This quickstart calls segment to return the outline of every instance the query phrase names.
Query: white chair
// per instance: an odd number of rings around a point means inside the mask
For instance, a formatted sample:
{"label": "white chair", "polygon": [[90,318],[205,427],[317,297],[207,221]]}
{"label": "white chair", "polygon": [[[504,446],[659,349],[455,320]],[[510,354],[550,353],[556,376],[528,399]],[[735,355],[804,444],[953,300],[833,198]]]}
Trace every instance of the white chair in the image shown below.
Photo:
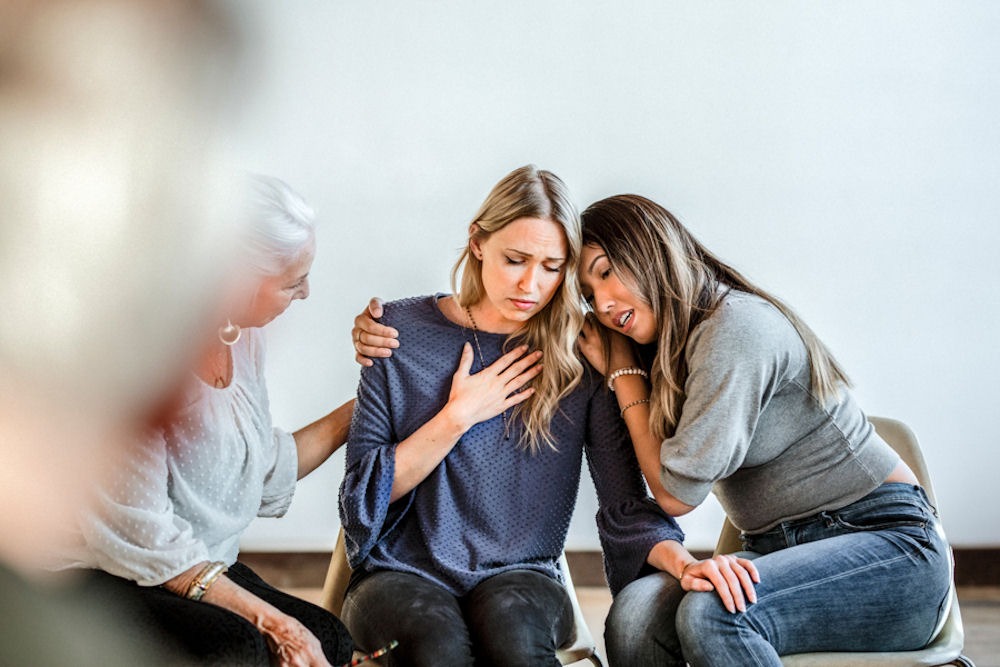
{"label": "white chair", "polygon": [[[966,667],[975,667],[972,661],[961,654],[964,643],[964,635],[957,595],[952,582],[950,608],[935,637],[929,645],[917,651],[895,652],[831,652],[800,654],[781,656],[782,664],[786,667],[939,667],[945,665],[960,665]],[[936,504],[929,474],[914,432],[901,422],[889,418],[871,417],[870,421],[880,436],[895,450],[914,472],[932,503]],[[715,550],[715,554],[736,552],[742,549],[738,531],[726,518]]]}
{"label": "white chair", "polygon": [[[573,607],[575,624],[573,640],[570,644],[559,649],[556,654],[562,665],[567,665],[588,659],[595,667],[604,667],[603,660],[596,650],[595,644],[579,605],[566,559],[564,554],[560,556],[559,563],[567,590]],[[331,559],[322,594],[321,606],[340,617],[344,599],[352,571],[346,556],[343,529],[338,535]]]}

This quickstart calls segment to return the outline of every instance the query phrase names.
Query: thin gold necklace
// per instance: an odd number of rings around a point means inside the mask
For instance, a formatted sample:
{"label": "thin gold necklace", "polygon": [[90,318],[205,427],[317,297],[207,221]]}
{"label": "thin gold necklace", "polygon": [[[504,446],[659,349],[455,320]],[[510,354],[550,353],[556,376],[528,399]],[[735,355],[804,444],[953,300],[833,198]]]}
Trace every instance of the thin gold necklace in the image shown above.
{"label": "thin gold necklace", "polygon": [[[478,328],[469,306],[465,306],[465,312],[470,322],[474,341],[481,365],[481,370],[486,368],[486,364],[485,360],[478,336]],[[501,414],[504,427],[504,438],[509,440],[509,425],[506,409]]]}

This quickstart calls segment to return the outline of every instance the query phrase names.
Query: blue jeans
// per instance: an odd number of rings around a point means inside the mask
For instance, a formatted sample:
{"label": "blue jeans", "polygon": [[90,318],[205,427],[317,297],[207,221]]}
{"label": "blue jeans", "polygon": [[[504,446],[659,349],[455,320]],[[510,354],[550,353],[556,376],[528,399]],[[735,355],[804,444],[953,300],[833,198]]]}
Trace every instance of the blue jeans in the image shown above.
{"label": "blue jeans", "polygon": [[675,578],[662,572],[635,581],[620,592],[613,603],[606,626],[606,644],[611,664],[641,667],[647,665],[738,665],[780,666],[780,655],[824,651],[901,651],[919,649],[929,642],[948,601],[950,586],[950,552],[923,489],[907,484],[885,483],[863,499],[844,507],[782,524],[762,534],[743,535],[744,557],[753,558],[762,578],[756,589],[758,600],[743,613],[728,613],[716,593],[684,592]]}
{"label": "blue jeans", "polygon": [[383,663],[391,666],[478,667],[502,666],[507,667],[559,667],[556,650],[570,639],[574,626],[572,604],[563,585],[548,576],[530,570],[513,570],[486,579],[465,596],[457,597],[435,583],[415,574],[389,571],[380,571],[367,575],[351,586],[345,599],[343,619],[359,647],[369,652],[396,639],[400,646],[388,653]]}

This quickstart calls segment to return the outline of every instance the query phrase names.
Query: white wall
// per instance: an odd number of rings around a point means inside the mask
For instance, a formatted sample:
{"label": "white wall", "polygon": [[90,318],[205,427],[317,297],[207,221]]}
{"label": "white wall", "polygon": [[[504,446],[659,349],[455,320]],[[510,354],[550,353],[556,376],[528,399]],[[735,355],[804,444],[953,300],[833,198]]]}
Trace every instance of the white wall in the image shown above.
{"label": "white wall", "polygon": [[[1000,197],[1000,4],[992,2],[626,2],[509,0],[503,3],[229,0],[253,31],[244,117],[236,120],[240,166],[285,177],[315,206],[322,224],[312,297],[270,326],[269,379],[275,422],[297,428],[352,396],[358,374],[348,336],[352,318],[372,294],[389,298],[448,289],[447,277],[468,220],[495,180],[516,166],[532,161],[563,176],[581,204],[625,190],[648,195],[676,212],[710,248],[795,306],[850,370],[867,412],[904,419],[917,431],[931,466],[950,539],[958,545],[1000,545],[1000,508],[990,487],[1000,461],[995,415],[998,376]],[[288,518],[258,521],[246,535],[244,549],[324,549],[333,545],[342,454],[301,484]],[[682,521],[694,548],[712,547],[721,515],[714,503]],[[571,530],[570,547],[595,548],[593,491],[586,486]]]}

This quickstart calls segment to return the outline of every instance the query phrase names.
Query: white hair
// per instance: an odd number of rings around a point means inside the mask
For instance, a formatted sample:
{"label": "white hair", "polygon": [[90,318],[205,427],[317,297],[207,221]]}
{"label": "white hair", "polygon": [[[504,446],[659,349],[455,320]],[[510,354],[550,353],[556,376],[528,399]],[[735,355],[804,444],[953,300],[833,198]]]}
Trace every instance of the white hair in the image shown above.
{"label": "white hair", "polygon": [[261,274],[272,275],[280,273],[288,264],[296,259],[314,235],[315,217],[313,209],[286,183],[277,177],[253,174],[250,177],[250,199],[248,209],[248,228],[244,242],[245,258],[252,269]]}

